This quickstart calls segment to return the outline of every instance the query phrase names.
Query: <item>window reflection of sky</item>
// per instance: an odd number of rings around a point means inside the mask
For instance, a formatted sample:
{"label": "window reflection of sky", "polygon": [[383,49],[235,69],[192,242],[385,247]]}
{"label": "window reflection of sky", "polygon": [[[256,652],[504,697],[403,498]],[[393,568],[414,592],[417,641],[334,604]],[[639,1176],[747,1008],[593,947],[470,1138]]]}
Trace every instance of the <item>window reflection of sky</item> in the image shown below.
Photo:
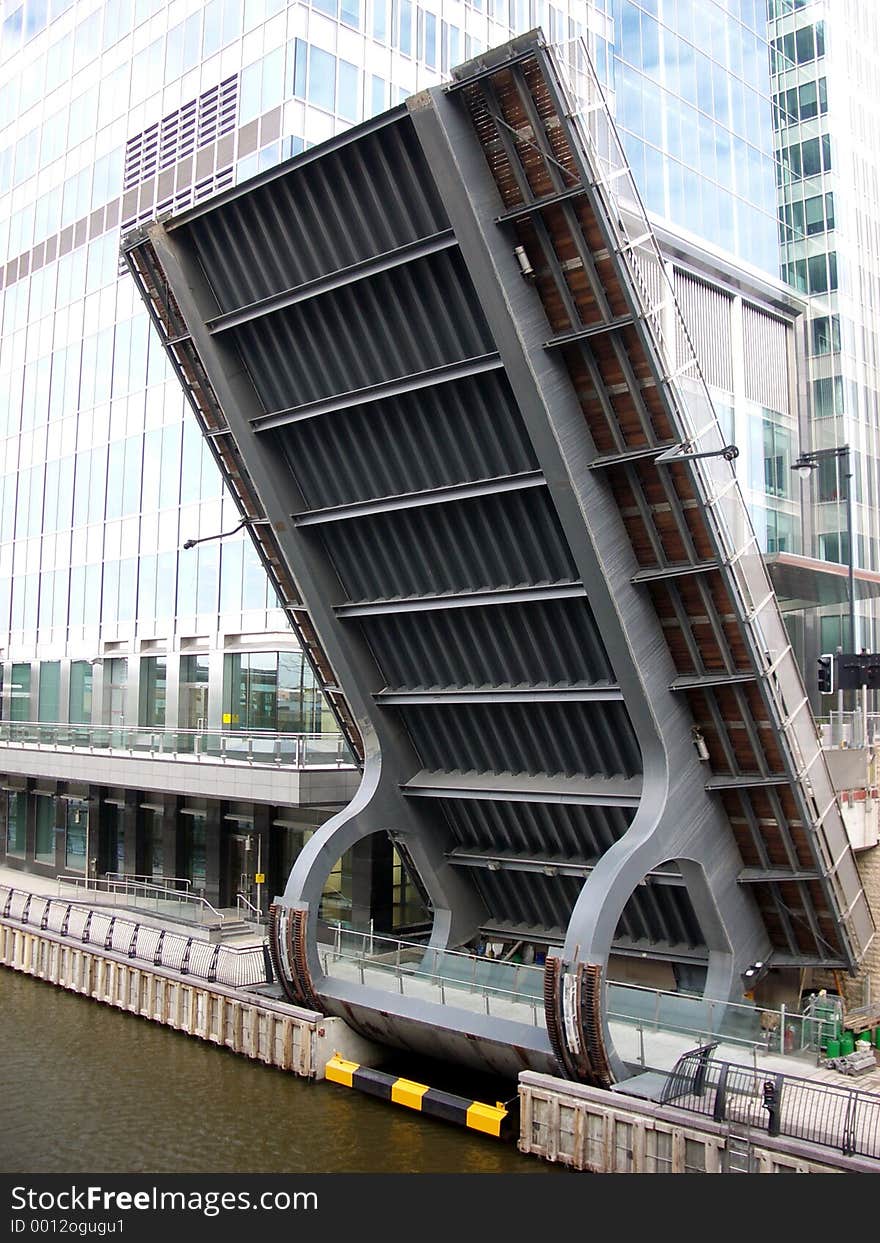
{"label": "window reflection of sky", "polygon": [[774,273],[778,270],[774,164],[771,145],[769,66],[764,7],[760,0],[704,0],[698,5],[692,1],[613,0],[615,42],[611,81],[617,119],[624,133],[627,153],[650,212],[734,252],[747,261]]}

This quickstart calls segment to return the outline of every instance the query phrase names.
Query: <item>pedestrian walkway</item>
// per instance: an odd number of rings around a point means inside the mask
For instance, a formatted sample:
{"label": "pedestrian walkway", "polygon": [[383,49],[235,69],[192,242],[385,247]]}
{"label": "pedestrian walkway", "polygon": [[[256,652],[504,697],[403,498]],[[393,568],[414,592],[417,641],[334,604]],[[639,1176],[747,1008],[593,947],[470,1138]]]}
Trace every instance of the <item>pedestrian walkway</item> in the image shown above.
{"label": "pedestrian walkway", "polygon": [[[332,996],[332,979],[361,983],[382,991],[391,991],[477,1014],[488,1014],[538,1027],[544,1027],[543,1000],[538,992],[529,996],[522,985],[516,995],[496,985],[457,979],[447,973],[424,971],[417,955],[410,962],[371,960],[366,951],[358,958],[339,954],[333,945],[320,945],[319,955],[328,979],[327,993]],[[714,1059],[749,1065],[761,1073],[792,1075],[843,1088],[848,1087],[880,1094],[880,1068],[854,1079],[818,1064],[815,1049],[787,1055],[769,1051],[754,1042],[730,1040],[719,1035]],[[637,1074],[644,1070],[670,1072],[681,1056],[705,1040],[694,1031],[674,1031],[639,1020],[622,1021],[612,1019],[608,1027],[618,1055]],[[44,897],[58,898],[58,880],[0,866],[0,886],[9,886]],[[188,922],[152,915],[146,918],[137,908],[118,910],[119,915],[189,938],[198,930]],[[251,928],[223,942],[239,950],[260,948],[265,940],[265,930]],[[74,905],[108,913],[103,905],[66,897]],[[238,917],[234,907],[223,913],[234,919]],[[478,959],[477,966],[489,966]],[[540,976],[540,969],[528,969]]]}

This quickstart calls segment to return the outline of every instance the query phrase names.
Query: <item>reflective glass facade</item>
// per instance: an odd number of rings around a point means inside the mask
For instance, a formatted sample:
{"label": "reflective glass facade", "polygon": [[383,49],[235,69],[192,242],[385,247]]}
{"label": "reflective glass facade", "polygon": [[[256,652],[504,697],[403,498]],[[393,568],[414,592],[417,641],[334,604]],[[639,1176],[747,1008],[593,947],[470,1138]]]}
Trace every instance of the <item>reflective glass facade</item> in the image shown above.
{"label": "reflective glass facade", "polygon": [[[819,450],[848,443],[854,479],[854,564],[872,571],[880,570],[880,532],[877,525],[878,483],[880,476],[880,356],[876,309],[880,300],[880,114],[876,86],[880,71],[880,12],[875,5],[853,0],[769,0],[774,135],[779,157],[777,184],[782,275],[808,299],[811,409],[808,448]],[[822,559],[847,562],[849,555],[845,480],[835,461],[825,463],[804,486],[812,503],[812,553]],[[821,619],[819,645],[824,652],[849,643],[846,618],[837,608]],[[875,604],[859,606],[857,646],[876,651],[879,638]]]}
{"label": "reflective glass facade", "polygon": [[[238,696],[238,686],[223,687],[224,656],[241,648],[276,648],[275,664],[296,661],[303,701],[293,706],[278,692],[271,728],[331,727],[303,677],[294,642],[246,534],[183,551],[182,543],[234,527],[239,519],[194,421],[184,415],[184,401],[118,257],[120,233],[161,211],[177,211],[441,80],[450,66],[537,24],[556,41],[610,28],[604,5],[540,0],[316,0],[311,4],[264,0],[12,0],[3,6],[0,28],[0,433],[0,644],[7,662],[2,716],[96,723],[221,727],[225,700]],[[211,668],[202,691],[175,653],[195,646]],[[43,661],[55,666],[44,685],[35,668]]]}
{"label": "reflective glass facade", "polygon": [[608,72],[614,111],[638,185],[649,212],[767,272],[776,273],[778,264],[775,222],[774,160],[771,124],[769,64],[765,0],[609,0],[613,22],[613,44],[608,53]]}

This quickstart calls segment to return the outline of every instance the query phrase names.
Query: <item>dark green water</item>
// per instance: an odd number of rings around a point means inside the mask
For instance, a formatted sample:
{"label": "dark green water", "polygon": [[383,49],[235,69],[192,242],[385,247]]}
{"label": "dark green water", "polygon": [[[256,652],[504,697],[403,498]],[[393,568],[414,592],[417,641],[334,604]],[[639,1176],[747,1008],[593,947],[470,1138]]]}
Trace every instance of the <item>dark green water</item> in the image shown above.
{"label": "dark green water", "polygon": [[518,1154],[514,1146],[487,1139],[330,1084],[308,1082],[8,970],[0,969],[0,1171],[6,1173],[412,1172],[549,1173],[555,1168]]}

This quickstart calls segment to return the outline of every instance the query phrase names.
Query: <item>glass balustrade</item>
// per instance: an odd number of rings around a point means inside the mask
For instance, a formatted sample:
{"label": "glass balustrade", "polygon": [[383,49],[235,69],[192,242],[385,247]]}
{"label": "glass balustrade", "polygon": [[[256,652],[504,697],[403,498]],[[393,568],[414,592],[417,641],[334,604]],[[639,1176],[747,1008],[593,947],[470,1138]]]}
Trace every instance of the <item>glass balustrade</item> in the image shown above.
{"label": "glass balustrade", "polygon": [[120,727],[109,725],[62,724],[25,721],[0,721],[0,746],[23,746],[57,750],[84,749],[92,751],[118,751],[217,762],[253,763],[300,768],[354,768],[354,760],[345,740],[339,734],[320,734],[195,730],[165,730],[146,727]]}

